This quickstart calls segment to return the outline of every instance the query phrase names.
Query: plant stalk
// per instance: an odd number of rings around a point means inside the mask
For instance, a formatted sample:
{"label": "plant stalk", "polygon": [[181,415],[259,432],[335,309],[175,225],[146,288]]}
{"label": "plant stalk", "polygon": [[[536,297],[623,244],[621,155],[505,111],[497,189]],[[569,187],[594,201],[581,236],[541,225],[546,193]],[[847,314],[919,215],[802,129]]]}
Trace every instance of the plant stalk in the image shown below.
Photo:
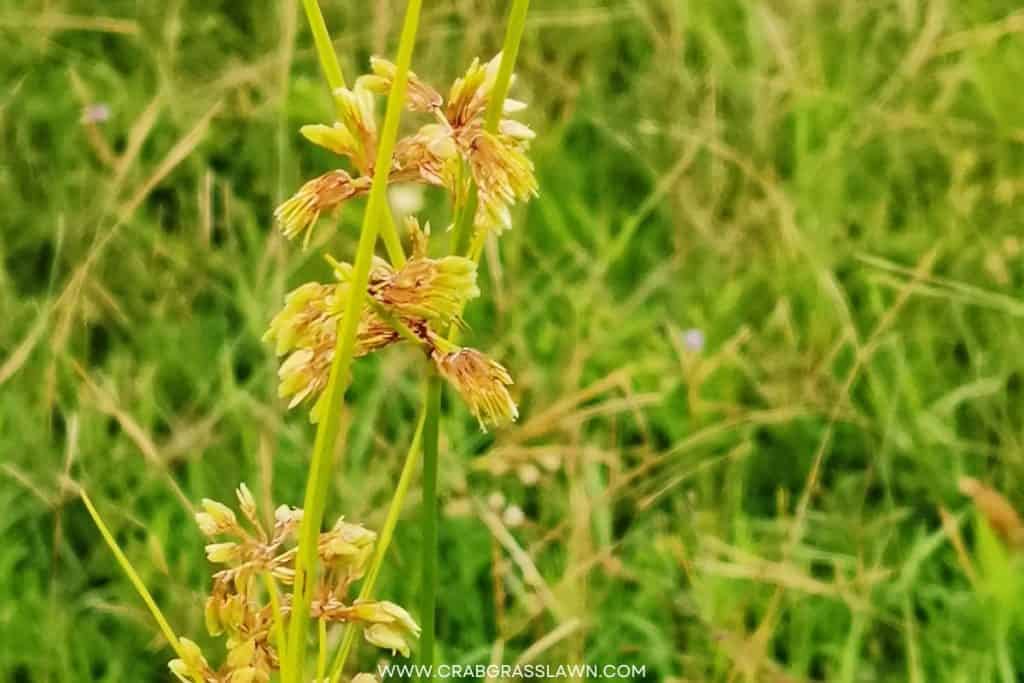
{"label": "plant stalk", "polygon": [[431,667],[434,663],[435,623],[437,584],[438,526],[438,500],[437,493],[440,396],[442,386],[440,376],[432,371],[427,383],[426,409],[424,417],[423,442],[423,465],[422,478],[423,496],[421,514],[422,567],[421,572],[421,602],[420,615],[422,632],[418,656],[418,664]]}
{"label": "plant stalk", "polygon": [[[104,540],[119,564],[151,613],[164,636],[179,658],[185,659],[186,655],[180,641],[141,578],[117,543],[113,535],[102,519],[85,490],[81,489],[79,493],[84,504]],[[201,679],[197,675],[193,676],[196,683],[202,683]]]}
{"label": "plant stalk", "polygon": [[[328,29],[319,5],[318,0],[302,0],[305,12],[313,37],[321,68],[334,100],[333,94],[335,90],[346,87],[346,82]],[[389,207],[386,207],[386,213],[380,228],[380,234],[391,262],[397,269],[405,263],[406,259],[397,228]],[[339,107],[337,114],[340,120],[342,114]]]}
{"label": "plant stalk", "polygon": [[[437,540],[438,510],[437,490],[438,428],[440,406],[441,378],[433,372],[429,380],[424,428],[423,500],[421,524],[423,549],[421,573],[421,625],[422,631],[418,660],[421,665],[430,666],[434,664],[438,544]],[[529,0],[514,0],[509,15],[498,73],[491,91],[485,118],[485,131],[497,133],[524,29]],[[453,254],[463,253],[474,226],[478,203],[478,189],[472,181],[465,206],[457,207],[457,220],[452,240]],[[458,339],[459,328],[453,325],[449,331],[449,339]],[[479,261],[480,253],[471,256],[475,262]]]}
{"label": "plant stalk", "polygon": [[[366,601],[371,599],[375,585],[394,534],[408,490],[419,463],[427,400],[425,391],[420,410],[420,415],[414,435],[406,455],[405,461],[371,560],[367,573],[362,582],[357,601]],[[340,648],[331,667],[330,683],[337,683],[343,671],[357,634],[356,625],[348,624],[345,630]]]}
{"label": "plant stalk", "polygon": [[394,83],[388,98],[384,122],[380,137],[373,181],[363,222],[354,266],[351,293],[338,326],[338,339],[325,396],[326,409],[318,427],[306,490],[293,589],[292,612],[288,641],[288,670],[292,683],[302,682],[306,652],[310,606],[313,596],[317,559],[317,544],[324,514],[325,502],[338,444],[344,395],[350,382],[350,374],[358,326],[365,302],[370,269],[379,228],[382,223],[387,206],[386,187],[401,114],[404,104],[412,53],[415,42],[422,0],[409,0],[399,44]]}
{"label": "plant stalk", "polygon": [[342,70],[323,16],[317,0],[303,0],[303,5],[312,34],[320,63],[325,79],[332,92],[337,89],[345,87],[345,81]]}

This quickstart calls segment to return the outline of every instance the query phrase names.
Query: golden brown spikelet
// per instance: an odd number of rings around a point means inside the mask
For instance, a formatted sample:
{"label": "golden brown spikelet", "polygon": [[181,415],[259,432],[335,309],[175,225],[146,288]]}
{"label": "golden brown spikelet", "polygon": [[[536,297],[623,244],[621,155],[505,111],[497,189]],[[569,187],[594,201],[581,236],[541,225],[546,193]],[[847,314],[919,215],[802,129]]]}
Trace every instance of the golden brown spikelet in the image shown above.
{"label": "golden brown spikelet", "polygon": [[450,352],[435,350],[432,354],[432,358],[439,373],[456,389],[480,424],[481,428],[485,430],[487,425],[498,425],[518,418],[518,409],[508,390],[513,383],[512,378],[504,367],[477,350],[470,348],[461,348]]}
{"label": "golden brown spikelet", "polygon": [[369,178],[361,177],[353,179],[347,172],[341,169],[336,169],[311,180],[304,184],[294,195],[279,206],[274,213],[286,238],[291,239],[304,234],[304,244],[308,243],[313,229],[321,214],[340,205],[351,198],[367,193],[370,186]]}
{"label": "golden brown spikelet", "polygon": [[984,517],[994,532],[1009,546],[1019,549],[1024,548],[1024,524],[1016,510],[1003,495],[994,489],[970,477],[962,477],[958,482],[960,491],[971,498],[974,504]]}

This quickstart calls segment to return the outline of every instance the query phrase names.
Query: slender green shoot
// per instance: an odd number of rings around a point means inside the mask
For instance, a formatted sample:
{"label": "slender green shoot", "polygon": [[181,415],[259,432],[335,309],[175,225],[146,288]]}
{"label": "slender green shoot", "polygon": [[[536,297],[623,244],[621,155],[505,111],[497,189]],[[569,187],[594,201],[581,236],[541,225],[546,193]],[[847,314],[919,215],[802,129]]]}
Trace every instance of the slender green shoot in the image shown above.
{"label": "slender green shoot", "polygon": [[306,638],[317,560],[317,543],[323,519],[327,492],[337,450],[344,396],[348,387],[358,324],[365,301],[370,269],[379,228],[386,210],[386,186],[407,88],[408,75],[419,19],[422,0],[409,0],[406,11],[396,62],[396,76],[389,96],[379,142],[373,182],[363,222],[354,266],[351,293],[339,325],[338,340],[326,390],[325,401],[326,409],[318,427],[306,490],[296,566],[289,637],[288,670],[293,683],[301,683],[307,644]]}
{"label": "slender green shoot", "polygon": [[[325,21],[317,0],[303,0],[303,5],[313,37],[320,65],[327,83],[332,93],[337,89],[347,87],[344,75]],[[400,268],[407,260],[389,207],[386,207],[386,214],[380,228],[380,234],[391,262],[396,268]],[[341,110],[337,112],[340,119]]]}
{"label": "slender green shoot", "polygon": [[[286,660],[287,646],[287,642],[280,602],[280,596],[275,582],[270,572],[264,572],[263,577],[266,589],[270,600],[272,613],[274,620],[274,634],[278,650],[279,661],[283,664]],[[285,673],[282,669],[282,679]]]}
{"label": "slender green shoot", "polygon": [[437,541],[438,509],[437,486],[440,397],[442,386],[440,377],[433,371],[428,380],[423,440],[423,496],[421,516],[422,565],[421,574],[421,604],[420,615],[422,632],[418,656],[418,663],[430,667],[434,662],[435,620],[437,584]]}
{"label": "slender green shoot", "polygon": [[[418,466],[427,404],[426,392],[424,394],[417,427],[407,453],[401,474],[393,496],[366,575],[363,579],[357,601],[370,600],[399,519],[406,495]],[[338,683],[357,635],[357,628],[351,624],[346,627],[340,648],[331,667],[330,683]]]}
{"label": "slender green shoot", "polygon": [[[437,535],[438,513],[437,488],[438,431],[440,405],[441,379],[435,373],[429,380],[424,429],[423,502],[421,524],[423,550],[421,572],[421,624],[422,632],[419,653],[419,664],[429,666],[433,664],[434,656],[437,573]],[[509,16],[498,74],[491,92],[485,119],[485,129],[492,133],[497,132],[515,65],[524,29],[529,0],[514,0]],[[453,253],[463,253],[475,222],[478,203],[477,186],[472,182],[465,206],[457,207],[457,219],[452,239]],[[453,325],[449,331],[449,340],[458,339],[459,328]],[[470,255],[474,262],[478,262],[482,251],[482,240],[476,253]],[[476,249],[478,237],[469,248]]]}
{"label": "slender green shoot", "polygon": [[302,0],[308,22],[310,26],[321,67],[327,82],[332,92],[338,88],[342,88],[346,85],[342,70],[323,16],[317,0]]}
{"label": "slender green shoot", "polygon": [[389,260],[396,269],[400,269],[406,262],[406,256],[389,206],[385,203],[382,221],[380,228],[380,234],[388,255]]}
{"label": "slender green shoot", "polygon": [[492,133],[497,133],[518,55],[529,5],[529,0],[516,0],[510,9],[502,51],[502,58],[499,64],[499,68],[485,115],[485,130]]}
{"label": "slender green shoot", "polygon": [[318,646],[317,669],[316,681],[319,683],[323,681],[326,675],[328,649],[327,640],[327,623],[325,619],[319,617],[318,622]]}
{"label": "slender green shoot", "polygon": [[[185,653],[180,641],[143,581],[115,540],[113,535],[108,528],[85,490],[81,488],[80,496],[93,521],[119,564],[149,610],[164,636],[179,658],[186,658]],[[195,677],[196,683],[202,683],[199,678]]]}

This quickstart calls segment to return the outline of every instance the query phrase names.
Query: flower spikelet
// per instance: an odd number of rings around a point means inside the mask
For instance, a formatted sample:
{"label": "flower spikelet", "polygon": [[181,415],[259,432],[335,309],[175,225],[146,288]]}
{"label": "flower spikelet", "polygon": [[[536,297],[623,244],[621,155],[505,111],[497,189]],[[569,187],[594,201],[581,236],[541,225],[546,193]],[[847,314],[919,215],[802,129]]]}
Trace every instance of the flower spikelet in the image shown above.
{"label": "flower spikelet", "polygon": [[458,128],[481,116],[486,108],[497,74],[501,59],[501,53],[499,53],[486,64],[481,64],[478,58],[474,60],[465,74],[454,82],[451,88],[445,110],[445,115],[453,127]]}
{"label": "flower spikelet", "polygon": [[[178,679],[190,683],[198,679],[207,683],[269,683],[273,672],[280,669],[280,656],[276,649],[275,630],[285,625],[275,621],[291,609],[280,587],[294,584],[297,534],[303,515],[302,510],[282,505],[276,509],[271,527],[264,525],[255,499],[244,482],[235,490],[241,516],[222,503],[204,499],[197,521],[204,534],[231,538],[207,545],[208,558],[216,565],[211,591],[205,606],[205,620],[210,636],[224,636],[226,656],[220,668],[211,667],[196,644],[182,637],[178,657],[169,663],[170,670]],[[419,628],[405,609],[386,601],[361,603],[349,601],[352,584],[363,576],[377,540],[377,533],[340,518],[331,529],[320,534],[317,543],[322,570],[318,573],[311,610],[315,617],[329,622],[352,623],[362,628],[369,643],[408,655],[411,643],[419,634]],[[276,591],[280,601],[275,607],[271,590]]]}
{"label": "flower spikelet", "polygon": [[364,629],[364,638],[373,645],[396,652],[401,652],[403,656],[408,657],[410,653],[410,642],[419,637],[421,629],[408,612],[397,604],[386,601],[358,603],[350,609],[350,618],[368,625]]}
{"label": "flower spikelet", "polygon": [[[407,105],[411,111],[430,112],[439,110],[443,101],[441,95],[432,87],[424,82],[413,72],[408,71]],[[396,66],[390,61],[377,57],[372,57],[370,63],[373,74],[360,77],[357,81],[357,86],[361,85],[367,89],[381,95],[386,95],[390,92],[396,73]]]}
{"label": "flower spikelet", "polygon": [[309,348],[315,346],[319,338],[331,332],[335,323],[333,311],[337,309],[336,297],[337,286],[311,282],[298,287],[286,296],[284,308],[272,320],[268,330],[263,337],[264,341],[276,341],[276,354],[281,355],[295,348]]}
{"label": "flower spikelet", "polygon": [[470,143],[469,160],[474,178],[479,189],[480,209],[476,217],[476,223],[482,227],[497,226],[508,228],[512,224],[508,206],[517,201],[525,201],[537,194],[537,182],[532,164],[517,139],[502,134],[496,135],[480,130],[474,134]]}
{"label": "flower spikelet", "polygon": [[486,430],[486,425],[496,425],[517,419],[518,409],[508,390],[513,383],[512,378],[504,367],[477,350],[470,348],[462,348],[446,353],[437,348],[431,355],[439,372],[460,394],[480,424],[482,430]]}
{"label": "flower spikelet", "polygon": [[306,183],[289,199],[276,208],[274,214],[279,223],[286,238],[290,240],[300,235],[304,235],[304,244],[309,242],[312,231],[322,212],[329,210],[354,197],[364,194],[369,191],[370,183],[367,178],[361,177],[354,179],[343,169],[336,169],[311,180]]}
{"label": "flower spikelet", "polygon": [[[425,253],[426,244],[417,244],[413,255],[400,270],[380,273],[370,288],[370,295],[379,303],[404,318],[414,318],[445,323],[457,322],[460,314],[467,302],[481,293],[477,285],[477,271],[475,262],[467,258],[456,256],[448,256],[437,259],[428,258]],[[417,234],[422,234],[414,218],[410,224],[416,245]]]}
{"label": "flower spikelet", "polygon": [[371,176],[373,170],[371,166],[376,152],[377,135],[374,93],[358,81],[353,89],[339,88],[334,91],[334,98],[340,109],[343,124],[360,144],[360,155],[352,159],[356,167],[364,176]]}
{"label": "flower spikelet", "polygon": [[[289,408],[293,408],[308,398],[320,396],[327,384],[337,339],[337,328],[348,298],[350,265],[334,262],[335,275],[342,281],[333,284],[309,283],[302,285],[287,296],[284,308],[273,318],[263,340],[275,342],[277,355],[289,354],[279,369],[279,397],[290,398]],[[371,309],[365,307],[359,321],[354,357],[360,357],[399,340],[399,335]],[[317,421],[323,408],[318,404],[311,413],[312,421]]]}
{"label": "flower spikelet", "polygon": [[415,134],[398,141],[394,155],[394,165],[389,182],[422,182],[427,184],[446,188],[455,194],[457,188],[457,179],[460,162],[459,151],[449,129],[439,124],[429,124],[422,126]]}
{"label": "flower spikelet", "polygon": [[318,124],[307,125],[300,128],[300,133],[312,142],[339,155],[351,158],[354,162],[361,159],[361,144],[353,135],[345,125],[336,122],[333,126]]}
{"label": "flower spikelet", "polygon": [[170,661],[168,667],[178,680],[190,683],[196,678],[206,680],[211,671],[209,665],[197,644],[186,638],[180,638],[181,657]]}

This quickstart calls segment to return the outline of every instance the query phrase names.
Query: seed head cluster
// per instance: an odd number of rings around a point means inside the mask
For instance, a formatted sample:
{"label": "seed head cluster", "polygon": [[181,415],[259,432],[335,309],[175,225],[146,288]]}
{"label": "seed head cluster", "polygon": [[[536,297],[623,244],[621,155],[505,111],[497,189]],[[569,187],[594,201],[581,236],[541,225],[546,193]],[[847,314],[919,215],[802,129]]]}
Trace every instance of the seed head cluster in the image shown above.
{"label": "seed head cluster", "polygon": [[[537,182],[527,152],[534,133],[527,125],[506,116],[524,110],[524,103],[506,98],[497,130],[485,128],[485,118],[500,64],[500,54],[486,63],[475,60],[464,75],[455,80],[446,98],[411,71],[408,76],[407,105],[410,110],[433,118],[396,144],[388,172],[389,183],[418,183],[442,188],[450,194],[454,207],[465,207],[473,185],[477,188],[477,207],[471,221],[476,232],[501,231],[511,225],[510,207],[537,194]],[[462,326],[461,314],[467,302],[479,295],[476,261],[457,254],[432,259],[428,252],[429,224],[422,229],[412,216],[407,220],[413,256],[399,268],[375,258],[357,328],[355,358],[404,340],[420,345],[441,374],[460,394],[483,428],[516,419],[518,410],[509,390],[513,380],[505,368],[477,350],[459,347],[446,341],[440,332],[452,326]],[[352,88],[339,88],[334,92],[340,121],[305,126],[300,130],[308,140],[348,160],[350,169],[335,169],[307,182],[274,212],[287,239],[302,236],[307,244],[321,214],[369,191],[378,139],[374,97],[388,94],[397,75],[394,63],[373,57],[370,73],[359,77]],[[335,275],[335,283],[306,283],[287,295],[284,308],[274,317],[264,338],[275,343],[278,355],[285,357],[279,369],[279,393],[293,407],[311,400],[310,420],[318,421],[326,408],[322,403],[337,342],[337,330],[351,293],[353,266],[328,258]]]}
{"label": "seed head cluster", "polygon": [[[450,344],[436,331],[451,324],[462,325],[460,313],[469,301],[479,295],[476,262],[460,256],[427,257],[429,229],[421,229],[414,217],[407,220],[413,251],[410,259],[398,270],[382,259],[375,259],[369,280],[368,301],[359,320],[354,356],[359,357],[403,340],[421,345],[440,373],[463,398],[482,427],[516,419],[519,412],[508,390],[513,381],[505,368],[479,351]],[[286,356],[279,370],[279,394],[294,407],[308,399],[315,401],[310,414],[313,421],[319,420],[325,408],[320,400],[326,387],[337,336],[337,328],[351,290],[352,265],[329,258],[337,282],[328,284],[306,283],[288,295],[283,309],[273,318],[264,339],[274,343],[278,354]]]}
{"label": "seed head cluster", "polygon": [[[484,115],[494,86],[501,54],[484,64],[477,60],[450,88],[448,99],[414,74],[409,74],[407,103],[411,111],[432,116],[434,120],[397,142],[389,174],[389,183],[410,182],[443,187],[459,201],[466,196],[471,181],[477,185],[480,200],[475,222],[477,230],[502,229],[511,226],[510,206],[517,201],[527,201],[538,193],[533,166],[526,153],[534,134],[528,126],[512,118],[502,118],[495,134],[484,130]],[[368,192],[378,140],[374,108],[375,95],[387,95],[394,79],[395,65],[384,59],[372,58],[371,73],[358,78],[352,88],[338,88],[334,94],[342,120],[329,125],[317,124],[302,127],[301,133],[312,142],[350,160],[352,173],[339,169],[310,180],[274,212],[287,239],[302,235],[307,242],[321,214]],[[522,102],[509,99],[503,103],[503,113],[512,115],[526,107]],[[460,172],[463,164],[469,172]]]}
{"label": "seed head cluster", "polygon": [[[275,630],[285,626],[277,621],[290,615],[290,594],[281,588],[293,584],[297,534],[302,518],[302,510],[286,506],[277,507],[270,525],[264,524],[251,492],[243,483],[236,491],[241,518],[228,506],[208,499],[202,501],[202,511],[195,515],[200,531],[212,541],[205,547],[208,560],[219,567],[213,574],[212,587],[204,609],[208,634],[225,639],[226,654],[223,665],[214,669],[195,642],[182,638],[182,655],[168,664],[177,679],[191,683],[197,679],[210,683],[266,683],[281,664],[275,640]],[[356,624],[367,642],[386,650],[409,657],[411,644],[419,637],[420,628],[405,609],[389,601],[354,601],[349,598],[352,586],[364,576],[377,539],[377,533],[341,519],[329,530],[320,534],[317,547],[321,569],[311,609],[312,617],[331,623]],[[278,602],[276,611],[270,591]]]}

